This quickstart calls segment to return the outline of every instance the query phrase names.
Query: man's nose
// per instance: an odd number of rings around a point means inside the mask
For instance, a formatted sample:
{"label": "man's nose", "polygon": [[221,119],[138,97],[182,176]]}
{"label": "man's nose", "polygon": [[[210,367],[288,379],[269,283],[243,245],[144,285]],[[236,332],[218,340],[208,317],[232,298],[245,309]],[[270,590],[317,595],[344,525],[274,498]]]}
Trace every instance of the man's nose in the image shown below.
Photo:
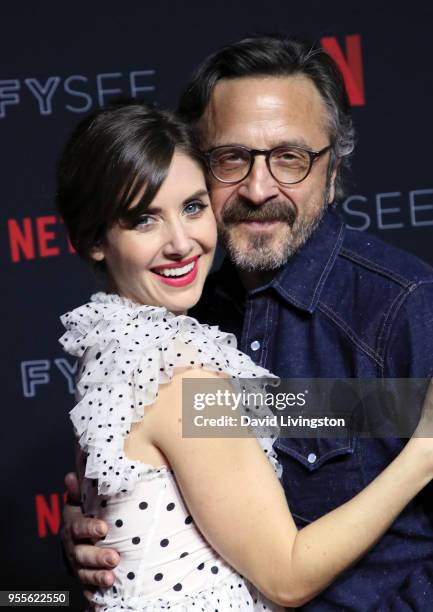
{"label": "man's nose", "polygon": [[279,192],[279,183],[274,179],[269,170],[264,155],[256,155],[252,168],[248,176],[240,183],[239,190],[239,195],[247,199],[252,203],[256,205],[260,205],[277,196]]}
{"label": "man's nose", "polygon": [[181,220],[176,220],[176,222],[171,223],[167,228],[166,239],[163,250],[165,256],[169,257],[182,259],[192,252],[194,242],[189,234],[188,230],[184,225]]}

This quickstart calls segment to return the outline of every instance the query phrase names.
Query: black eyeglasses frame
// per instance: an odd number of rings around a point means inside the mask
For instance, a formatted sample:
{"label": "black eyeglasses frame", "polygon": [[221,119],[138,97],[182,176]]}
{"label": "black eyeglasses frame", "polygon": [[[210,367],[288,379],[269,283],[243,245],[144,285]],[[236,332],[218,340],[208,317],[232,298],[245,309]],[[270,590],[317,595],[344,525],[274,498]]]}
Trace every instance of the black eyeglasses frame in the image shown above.
{"label": "black eyeglasses frame", "polygon": [[[273,178],[279,183],[285,185],[292,185],[297,184],[305,180],[310,173],[313,165],[315,161],[328,151],[332,149],[332,143],[318,151],[314,151],[297,146],[292,145],[280,146],[270,149],[253,149],[240,145],[221,145],[208,150],[203,153],[207,163],[209,170],[214,178],[218,181],[227,184],[236,184],[245,180],[250,174],[254,164],[255,159],[257,155],[264,155],[268,170]],[[270,163],[270,157],[276,150],[295,149],[304,153],[308,154],[310,161],[307,172],[303,178],[293,182],[288,182],[282,181],[275,177],[272,171]],[[211,157],[214,152],[223,149],[241,149],[247,152],[250,157],[249,169],[243,178],[233,181],[229,181],[223,180],[214,174],[211,163]]]}

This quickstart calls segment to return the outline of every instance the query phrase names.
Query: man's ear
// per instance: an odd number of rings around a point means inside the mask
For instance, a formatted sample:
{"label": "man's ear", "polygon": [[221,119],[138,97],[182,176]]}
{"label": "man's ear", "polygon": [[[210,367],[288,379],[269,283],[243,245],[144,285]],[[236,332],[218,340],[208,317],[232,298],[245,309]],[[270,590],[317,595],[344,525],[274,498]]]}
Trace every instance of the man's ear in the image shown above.
{"label": "man's ear", "polygon": [[340,163],[340,159],[337,159],[334,164],[333,167],[329,180],[328,199],[328,200],[327,204],[331,204],[334,202],[335,196],[335,183],[339,168]]}

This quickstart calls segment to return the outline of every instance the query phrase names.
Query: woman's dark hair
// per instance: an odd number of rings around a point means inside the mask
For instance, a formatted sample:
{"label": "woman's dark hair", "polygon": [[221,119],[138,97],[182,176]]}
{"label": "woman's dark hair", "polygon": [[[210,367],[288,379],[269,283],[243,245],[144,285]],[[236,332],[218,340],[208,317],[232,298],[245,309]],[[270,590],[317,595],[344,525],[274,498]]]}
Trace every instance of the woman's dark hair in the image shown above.
{"label": "woman's dark hair", "polygon": [[[90,254],[93,247],[101,243],[106,230],[118,221],[129,228],[133,226],[151,203],[165,179],[175,150],[180,150],[194,159],[203,167],[203,160],[195,145],[190,131],[184,123],[170,112],[156,109],[148,105],[133,102],[120,104],[98,111],[82,120],[74,130],[63,151],[58,167],[56,200],[58,209],[68,230],[71,242],[78,254],[88,261],[92,261]],[[139,195],[145,187],[143,197],[131,209],[131,204]]]}
{"label": "woman's dark hair", "polygon": [[[275,34],[248,37],[224,47],[208,57],[198,68],[181,96],[178,108],[179,115],[190,123],[197,125],[209,102],[213,89],[219,80],[250,77],[281,77],[300,74],[312,80],[325,104],[330,139],[333,146],[333,162],[340,160],[339,170],[349,166],[349,155],[353,152],[355,136],[350,111],[350,107],[341,73],[333,59],[321,48],[298,38]],[[338,196],[342,195],[340,177],[337,175],[336,192]]]}

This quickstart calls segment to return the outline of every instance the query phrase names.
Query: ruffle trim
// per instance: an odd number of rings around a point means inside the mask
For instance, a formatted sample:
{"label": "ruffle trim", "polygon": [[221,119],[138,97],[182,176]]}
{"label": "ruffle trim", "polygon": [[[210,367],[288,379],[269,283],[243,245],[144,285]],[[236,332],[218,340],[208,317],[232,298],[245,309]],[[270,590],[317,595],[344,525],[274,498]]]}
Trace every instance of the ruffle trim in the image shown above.
{"label": "ruffle trim", "polygon": [[[222,372],[234,378],[248,379],[248,392],[262,391],[264,384],[278,384],[279,379],[253,362],[248,356],[236,350],[236,336],[221,331],[217,326],[205,325],[186,315],[175,315],[164,308],[136,304],[126,298],[101,292],[92,296],[90,302],[62,316],[61,321],[67,330],[59,340],[67,353],[83,359],[77,382],[77,392],[81,399],[70,414],[80,446],[86,454],[86,478],[97,479],[99,495],[110,495],[130,492],[139,480],[163,477],[171,470],[168,466],[156,467],[126,458],[123,448],[132,424],[143,418],[146,407],[156,401],[159,385],[171,382],[175,367],[198,367],[215,372]],[[258,440],[279,478],[282,470],[273,447],[273,442],[278,434],[278,428],[270,427]],[[257,416],[271,415],[270,409],[263,407]]]}
{"label": "ruffle trim", "polygon": [[179,599],[168,599],[160,597],[146,600],[143,596],[127,597],[114,593],[112,587],[103,594],[96,592],[91,599],[98,607],[98,612],[118,612],[122,610],[126,612],[164,612],[172,609],[178,612],[190,612],[194,611],[215,612],[216,609],[226,612],[232,604],[233,610],[238,609],[252,612],[265,609],[271,612],[285,612],[283,608],[267,599],[264,595],[258,592],[256,588],[237,573],[234,573],[213,586],[195,593],[188,594]]}

